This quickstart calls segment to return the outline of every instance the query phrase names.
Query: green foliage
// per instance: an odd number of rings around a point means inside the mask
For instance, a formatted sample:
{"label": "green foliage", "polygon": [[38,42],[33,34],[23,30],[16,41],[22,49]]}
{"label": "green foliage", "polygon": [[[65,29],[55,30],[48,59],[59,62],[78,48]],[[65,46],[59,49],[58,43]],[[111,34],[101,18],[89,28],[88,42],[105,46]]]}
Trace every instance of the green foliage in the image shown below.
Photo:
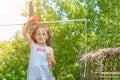
{"label": "green foliage", "polygon": [[2,51],[1,50],[0,57],[0,65],[1,63],[0,70],[0,80],[25,80],[26,76],[27,65],[28,61],[29,51],[28,45],[26,43],[24,39],[19,36],[19,33],[16,33],[15,38],[14,36],[14,40],[4,42],[0,42],[0,47]]}
{"label": "green foliage", "polygon": [[101,30],[99,30],[103,32],[101,33],[105,33],[100,36],[105,38],[105,42],[106,46],[104,47],[119,47],[120,46],[119,42],[120,43],[119,37],[120,38],[119,34],[120,26],[119,28],[120,24],[119,25],[120,18],[119,20],[120,8],[119,10],[120,1],[118,0],[111,1],[113,0],[108,1],[108,0],[100,2],[102,1],[98,0],[98,4],[100,7],[101,11],[100,18],[99,17],[100,24],[99,25],[101,26]]}

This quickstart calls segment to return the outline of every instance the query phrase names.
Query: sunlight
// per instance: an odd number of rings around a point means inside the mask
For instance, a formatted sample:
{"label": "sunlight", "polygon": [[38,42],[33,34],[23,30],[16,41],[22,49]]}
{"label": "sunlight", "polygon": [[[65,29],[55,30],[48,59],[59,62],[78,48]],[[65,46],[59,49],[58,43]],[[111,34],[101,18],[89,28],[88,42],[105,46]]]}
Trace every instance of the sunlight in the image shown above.
{"label": "sunlight", "polygon": [[0,3],[0,15],[1,13],[0,18],[0,36],[3,36],[1,37],[0,37],[0,41],[8,40],[14,35],[17,30],[21,30],[21,26],[20,25],[16,26],[18,25],[14,26],[1,26],[4,25],[15,24],[24,23],[26,20],[27,19],[21,16],[22,11],[23,7],[24,9],[25,3],[26,0],[1,0]]}

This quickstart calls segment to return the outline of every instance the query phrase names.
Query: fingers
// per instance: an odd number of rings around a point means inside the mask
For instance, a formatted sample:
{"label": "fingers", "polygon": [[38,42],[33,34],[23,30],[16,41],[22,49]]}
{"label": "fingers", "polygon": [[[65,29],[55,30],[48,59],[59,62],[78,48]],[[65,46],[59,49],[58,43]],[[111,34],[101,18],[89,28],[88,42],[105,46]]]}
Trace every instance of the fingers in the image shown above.
{"label": "fingers", "polygon": [[34,21],[34,19],[35,18],[31,17],[27,20],[30,22]]}

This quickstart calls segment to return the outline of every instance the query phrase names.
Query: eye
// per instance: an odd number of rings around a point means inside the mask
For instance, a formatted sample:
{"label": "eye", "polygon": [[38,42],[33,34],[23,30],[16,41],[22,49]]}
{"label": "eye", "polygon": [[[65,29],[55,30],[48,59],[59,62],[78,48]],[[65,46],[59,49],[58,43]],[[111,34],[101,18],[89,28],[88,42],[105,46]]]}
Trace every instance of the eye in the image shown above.
{"label": "eye", "polygon": [[47,35],[45,34],[43,33],[43,35]]}
{"label": "eye", "polygon": [[38,36],[40,36],[40,33],[35,34]]}

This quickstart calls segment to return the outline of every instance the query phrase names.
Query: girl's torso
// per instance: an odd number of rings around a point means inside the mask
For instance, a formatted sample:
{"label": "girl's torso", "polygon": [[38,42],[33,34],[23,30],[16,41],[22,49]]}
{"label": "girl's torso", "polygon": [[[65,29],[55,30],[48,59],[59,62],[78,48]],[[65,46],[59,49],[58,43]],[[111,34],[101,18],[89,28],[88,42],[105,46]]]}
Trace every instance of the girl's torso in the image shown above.
{"label": "girl's torso", "polygon": [[48,46],[42,47],[38,46],[40,45],[34,44],[33,49],[32,47],[31,52],[29,62],[27,76],[27,80],[54,80],[56,79],[52,76],[51,75],[49,69],[48,63],[46,58],[49,53],[50,47]]}
{"label": "girl's torso", "polygon": [[35,67],[39,66],[48,65],[48,63],[46,59],[46,58],[49,53],[50,47],[48,46],[42,47],[36,44],[34,44],[32,49],[31,50],[30,56],[29,63],[28,67]]}

